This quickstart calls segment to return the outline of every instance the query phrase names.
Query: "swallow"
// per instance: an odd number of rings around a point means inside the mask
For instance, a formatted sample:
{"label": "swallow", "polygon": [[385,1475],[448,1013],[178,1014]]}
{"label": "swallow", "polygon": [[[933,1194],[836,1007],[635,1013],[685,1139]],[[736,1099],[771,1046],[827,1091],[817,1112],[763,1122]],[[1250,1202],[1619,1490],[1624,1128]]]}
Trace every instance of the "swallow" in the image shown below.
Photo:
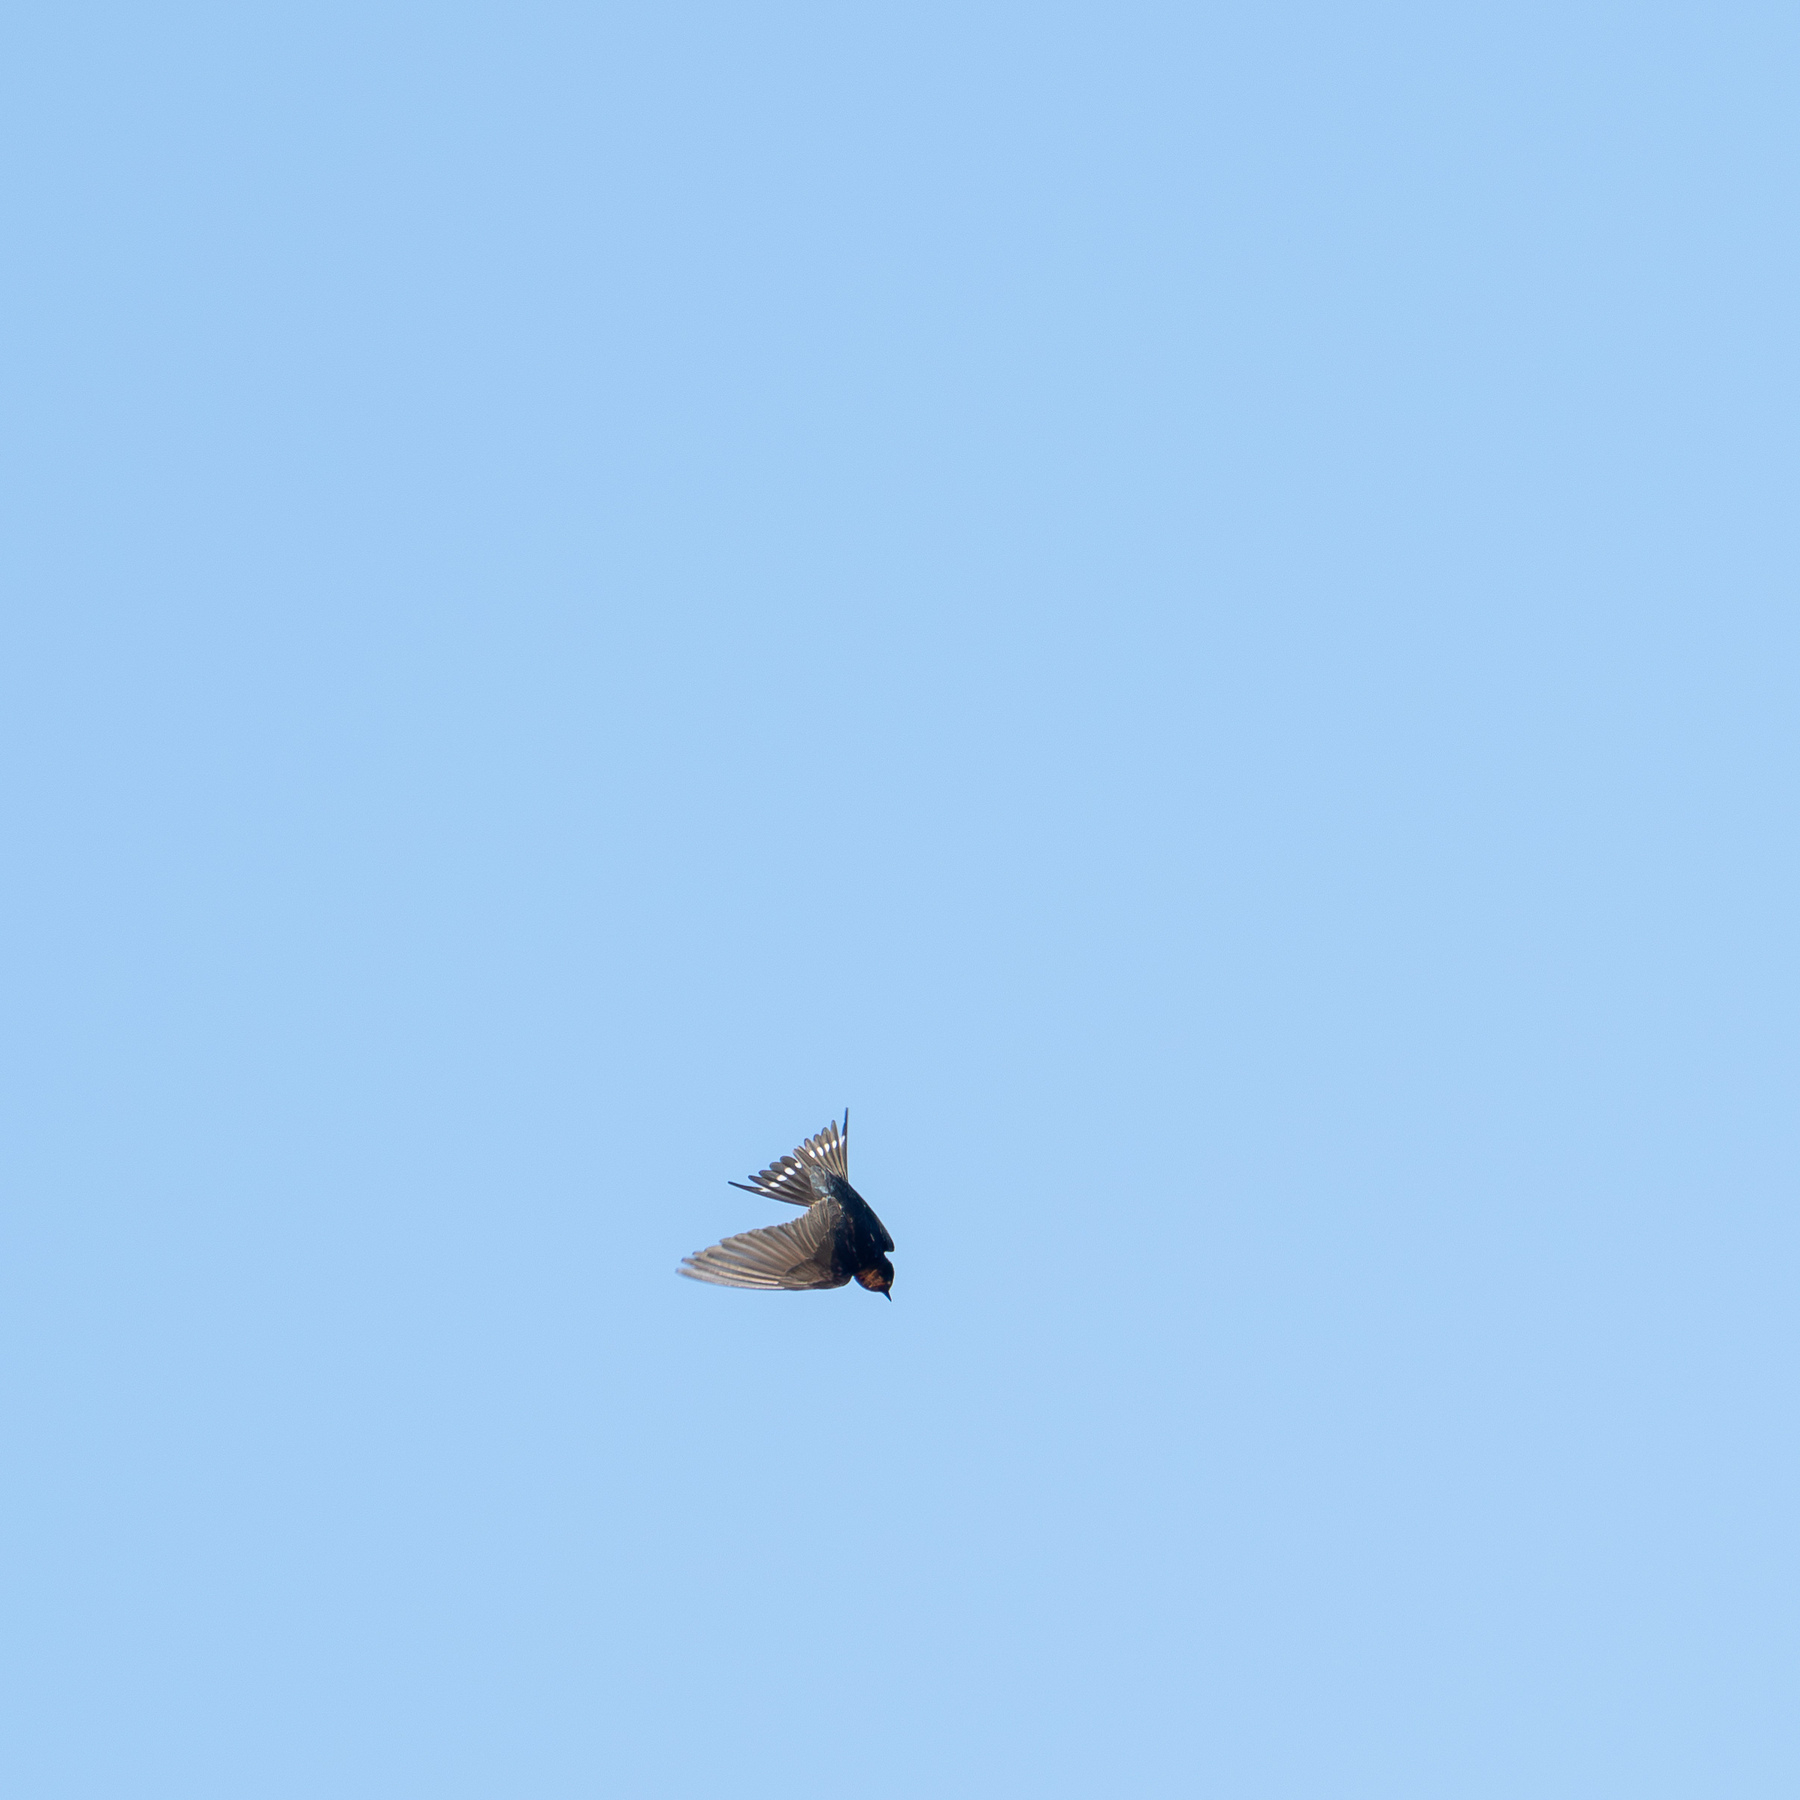
{"label": "swallow", "polygon": [[740,1234],[682,1260],[677,1273],[699,1281],[745,1288],[805,1290],[841,1287],[851,1280],[890,1297],[895,1271],[886,1253],[894,1249],[893,1240],[873,1210],[850,1185],[847,1173],[848,1110],[840,1130],[836,1121],[745,1183],[730,1182],[735,1187],[807,1209],[801,1219]]}

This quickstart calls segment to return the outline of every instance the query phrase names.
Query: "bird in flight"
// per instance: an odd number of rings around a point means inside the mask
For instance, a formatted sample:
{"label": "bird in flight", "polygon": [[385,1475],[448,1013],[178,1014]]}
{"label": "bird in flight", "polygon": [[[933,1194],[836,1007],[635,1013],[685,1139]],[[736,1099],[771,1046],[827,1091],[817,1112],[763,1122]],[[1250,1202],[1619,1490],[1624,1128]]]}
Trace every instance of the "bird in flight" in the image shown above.
{"label": "bird in flight", "polygon": [[841,1287],[851,1280],[890,1297],[895,1270],[886,1253],[894,1248],[893,1240],[876,1214],[850,1185],[847,1173],[847,1109],[841,1131],[836,1121],[745,1183],[729,1185],[807,1209],[801,1219],[736,1235],[684,1259],[677,1272],[713,1284],[760,1289],[817,1289]]}

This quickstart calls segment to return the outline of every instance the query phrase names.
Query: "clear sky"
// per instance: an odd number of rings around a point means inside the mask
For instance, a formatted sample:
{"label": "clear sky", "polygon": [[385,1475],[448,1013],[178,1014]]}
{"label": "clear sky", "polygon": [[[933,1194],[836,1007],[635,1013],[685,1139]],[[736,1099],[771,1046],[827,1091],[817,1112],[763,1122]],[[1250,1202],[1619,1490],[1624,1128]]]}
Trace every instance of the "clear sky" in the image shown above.
{"label": "clear sky", "polygon": [[[1800,755],[1800,30],[1792,8],[1521,5],[15,8],[0,37],[0,1788],[18,1796],[217,1796],[1788,1796],[1799,1791]],[[733,1293],[676,1279],[682,1254],[791,1213],[728,1187],[849,1106],[852,1175],[898,1240],[896,1295]]]}

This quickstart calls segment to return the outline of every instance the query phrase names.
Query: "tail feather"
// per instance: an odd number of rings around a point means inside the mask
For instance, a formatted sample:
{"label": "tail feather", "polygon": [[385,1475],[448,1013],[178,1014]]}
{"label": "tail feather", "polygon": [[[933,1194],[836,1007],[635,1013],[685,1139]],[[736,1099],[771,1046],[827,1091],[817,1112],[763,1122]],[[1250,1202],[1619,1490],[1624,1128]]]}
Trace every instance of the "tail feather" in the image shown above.
{"label": "tail feather", "polygon": [[835,1175],[847,1181],[847,1144],[848,1112],[846,1108],[842,1129],[835,1120],[814,1136],[751,1178],[747,1183],[731,1182],[730,1186],[808,1208],[829,1189],[824,1177]]}

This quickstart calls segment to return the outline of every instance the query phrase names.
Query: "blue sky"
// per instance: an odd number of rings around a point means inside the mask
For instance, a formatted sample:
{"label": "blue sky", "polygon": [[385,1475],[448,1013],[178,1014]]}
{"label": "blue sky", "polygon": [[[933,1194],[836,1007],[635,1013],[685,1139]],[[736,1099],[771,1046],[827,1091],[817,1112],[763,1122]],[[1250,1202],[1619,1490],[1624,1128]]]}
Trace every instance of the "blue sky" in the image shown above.
{"label": "blue sky", "polygon": [[[9,1793],[60,1795],[1787,1795],[1796,1789],[1797,1022],[1796,25],[1778,8],[668,8],[64,9],[9,21],[0,58],[0,830],[1,1773]],[[783,1211],[727,1187],[850,1106],[852,1174],[897,1238],[895,1296],[736,1294],[676,1280],[681,1255]]]}

